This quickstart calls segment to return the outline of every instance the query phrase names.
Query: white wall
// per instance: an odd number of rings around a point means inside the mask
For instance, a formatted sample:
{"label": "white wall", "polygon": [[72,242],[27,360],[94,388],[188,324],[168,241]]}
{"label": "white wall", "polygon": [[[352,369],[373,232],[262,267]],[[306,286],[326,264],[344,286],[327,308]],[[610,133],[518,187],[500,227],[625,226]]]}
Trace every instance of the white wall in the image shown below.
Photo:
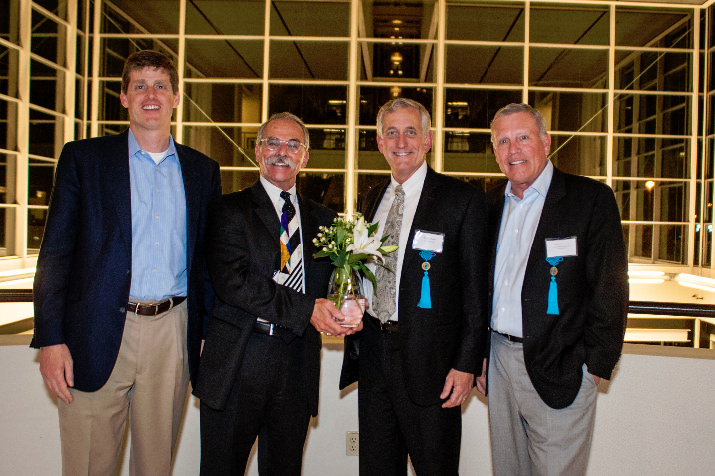
{"label": "white wall", "polygon": [[[678,349],[627,345],[613,381],[601,383],[589,475],[710,475],[715,473],[715,351],[702,349]],[[27,336],[12,337],[22,345],[0,345],[0,474],[38,476],[60,474],[60,451],[56,407],[44,388],[36,360],[36,351],[27,347]],[[306,476],[349,476],[358,474],[358,458],[345,456],[345,432],[357,429],[357,393],[354,388],[341,394],[337,389],[342,350],[341,344],[324,345],[320,414],[311,427],[305,451],[304,472]],[[461,475],[491,475],[486,406],[483,400],[473,396],[464,410]],[[173,476],[197,476],[199,464],[199,413],[196,399],[190,397]],[[258,475],[254,457],[247,475]],[[125,463],[121,474],[129,474]],[[662,354],[676,354],[682,357],[667,356]]]}

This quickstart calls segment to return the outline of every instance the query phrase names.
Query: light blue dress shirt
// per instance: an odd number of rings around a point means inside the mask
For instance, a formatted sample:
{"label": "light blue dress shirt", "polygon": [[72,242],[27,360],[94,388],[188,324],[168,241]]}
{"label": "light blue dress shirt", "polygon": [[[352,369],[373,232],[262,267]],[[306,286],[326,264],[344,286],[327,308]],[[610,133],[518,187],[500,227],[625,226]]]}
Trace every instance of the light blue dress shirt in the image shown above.
{"label": "light blue dress shirt", "polygon": [[511,183],[507,184],[505,191],[505,200],[499,233],[495,264],[493,305],[491,320],[491,328],[499,332],[523,338],[521,296],[525,272],[535,234],[539,223],[545,200],[553,175],[553,166],[549,159],[545,168],[534,182],[524,193],[522,200],[512,193]]}
{"label": "light blue dress shirt", "polygon": [[131,298],[140,300],[157,301],[174,296],[186,296],[188,284],[187,273],[187,247],[186,198],[181,168],[173,139],[170,136],[170,143],[165,155],[157,164],[148,153],[142,150],[130,129],[129,134],[129,160],[131,192],[132,238],[132,275],[130,293]]}

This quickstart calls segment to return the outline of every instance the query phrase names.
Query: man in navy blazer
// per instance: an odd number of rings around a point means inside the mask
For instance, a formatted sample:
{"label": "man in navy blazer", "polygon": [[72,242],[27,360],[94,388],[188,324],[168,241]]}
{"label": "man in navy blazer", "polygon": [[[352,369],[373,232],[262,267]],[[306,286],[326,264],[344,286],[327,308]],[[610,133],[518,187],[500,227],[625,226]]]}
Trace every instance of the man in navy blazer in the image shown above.
{"label": "man in navy blazer", "polygon": [[57,163],[55,182],[34,284],[35,330],[32,346],[40,349],[40,369],[46,385],[58,398],[64,475],[105,475],[115,473],[127,419],[130,423],[131,439],[130,475],[169,475],[190,376],[196,378],[207,303],[211,297],[204,261],[206,213],[209,201],[220,194],[220,176],[218,164],[197,151],[174,142],[170,133],[171,114],[180,101],[177,72],[168,57],[154,51],[140,51],[130,56],[125,63],[120,98],[129,115],[129,130],[115,136],[76,141],[66,144]]}
{"label": "man in navy blazer", "polygon": [[[547,158],[551,141],[542,114],[526,104],[510,104],[497,112],[491,124],[493,148],[499,165],[509,182],[489,192],[489,226],[492,239],[491,274],[491,343],[488,368],[489,413],[494,475],[578,475],[586,472],[595,416],[597,386],[601,378],[609,379],[621,353],[628,305],[627,261],[619,213],[613,192],[608,186],[590,179],[561,172]],[[478,380],[478,388],[485,392],[487,383],[483,375]]]}
{"label": "man in navy blazer", "polygon": [[[371,222],[381,222],[377,232],[384,237],[393,205],[402,211],[401,223],[392,237],[398,245],[393,272],[376,273],[377,295],[367,292],[371,305],[364,317],[364,328],[356,337],[347,339],[340,388],[357,380],[360,435],[360,476],[397,476],[406,474],[408,454],[417,476],[453,476],[458,474],[461,438],[461,406],[466,400],[481,369],[487,334],[487,267],[486,198],[483,191],[460,180],[437,173],[426,164],[426,155],[432,144],[429,113],[420,103],[399,97],[383,105],[377,119],[378,146],[391,168],[391,177],[368,193],[363,212]],[[391,286],[395,287],[394,296],[387,291]]]}

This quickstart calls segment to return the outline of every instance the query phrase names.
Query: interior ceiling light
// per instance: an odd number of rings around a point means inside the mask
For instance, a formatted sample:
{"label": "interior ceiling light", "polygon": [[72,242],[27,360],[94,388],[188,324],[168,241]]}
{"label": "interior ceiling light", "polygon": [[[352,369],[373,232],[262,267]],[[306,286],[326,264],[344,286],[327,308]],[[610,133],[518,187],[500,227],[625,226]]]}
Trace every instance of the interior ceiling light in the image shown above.
{"label": "interior ceiling light", "polygon": [[645,187],[650,191],[654,188],[655,184],[655,182],[651,180],[645,182]]}
{"label": "interior ceiling light", "polygon": [[684,273],[680,273],[675,277],[675,281],[684,286],[707,291],[711,292],[715,292],[715,279],[698,276]]}

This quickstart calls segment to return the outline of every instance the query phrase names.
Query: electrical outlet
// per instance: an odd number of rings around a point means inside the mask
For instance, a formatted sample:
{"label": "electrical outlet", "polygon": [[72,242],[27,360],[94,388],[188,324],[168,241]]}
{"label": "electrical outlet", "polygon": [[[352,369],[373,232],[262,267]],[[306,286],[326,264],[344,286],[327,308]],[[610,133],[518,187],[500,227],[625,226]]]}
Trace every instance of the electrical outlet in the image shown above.
{"label": "electrical outlet", "polygon": [[348,431],[346,437],[346,456],[355,456],[359,455],[359,431]]}

